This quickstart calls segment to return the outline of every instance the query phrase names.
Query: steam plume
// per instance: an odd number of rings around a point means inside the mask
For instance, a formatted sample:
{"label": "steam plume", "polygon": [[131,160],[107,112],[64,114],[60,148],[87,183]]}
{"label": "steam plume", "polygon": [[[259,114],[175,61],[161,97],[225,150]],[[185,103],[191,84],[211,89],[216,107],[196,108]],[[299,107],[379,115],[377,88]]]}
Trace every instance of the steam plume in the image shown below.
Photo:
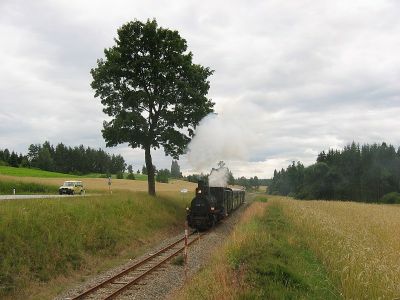
{"label": "steam plume", "polygon": [[242,160],[246,160],[249,155],[248,147],[254,142],[253,134],[247,130],[248,126],[239,122],[243,121],[234,116],[229,117],[225,115],[220,115],[210,114],[203,119],[198,126],[194,137],[188,146],[188,161],[193,166],[196,171],[203,171],[208,170],[219,161]]}
{"label": "steam plume", "polygon": [[210,188],[211,187],[226,187],[228,182],[228,169],[224,167],[222,167],[218,169],[212,169],[212,170],[208,178]]}

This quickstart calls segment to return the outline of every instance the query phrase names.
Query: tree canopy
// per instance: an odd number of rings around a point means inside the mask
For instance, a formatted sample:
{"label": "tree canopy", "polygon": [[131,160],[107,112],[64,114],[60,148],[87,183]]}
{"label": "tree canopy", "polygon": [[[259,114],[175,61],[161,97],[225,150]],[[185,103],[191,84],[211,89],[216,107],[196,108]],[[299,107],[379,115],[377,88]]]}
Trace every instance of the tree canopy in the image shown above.
{"label": "tree canopy", "polygon": [[81,145],[73,148],[60,143],[55,146],[51,145],[47,140],[42,144],[31,144],[28,149],[28,154],[24,155],[20,154],[19,156],[13,150],[10,155],[9,149],[0,150],[0,164],[7,164],[14,167],[29,167],[38,168],[44,170],[81,175],[91,173],[115,174],[124,171],[126,167],[125,159],[120,155],[111,155],[100,149],[95,149]]}
{"label": "tree canopy", "polygon": [[276,194],[289,195],[304,199],[327,199],[348,200],[368,202],[383,202],[387,201],[384,196],[389,193],[400,193],[400,147],[397,151],[394,147],[385,143],[372,145],[366,144],[361,146],[353,142],[342,150],[336,150],[330,149],[327,153],[324,151],[319,154],[317,158],[317,162],[311,166],[305,167],[299,162],[297,164],[293,163],[285,169],[278,171],[275,170],[273,178],[268,188],[269,193]]}
{"label": "tree canopy", "polygon": [[108,147],[127,142],[132,148],[141,148],[145,150],[145,158],[148,175],[148,183],[149,193],[155,195],[154,171],[152,167],[151,149],[164,148],[165,154],[176,158],[183,153],[187,144],[193,136],[195,128],[201,119],[213,110],[214,103],[206,97],[210,86],[207,78],[214,72],[208,68],[192,63],[192,53],[187,51],[187,42],[175,31],[158,27],[156,20],[149,20],[145,23],[138,21],[128,22],[118,29],[115,45],[110,48],[104,50],[105,56],[97,61],[97,67],[91,70],[93,81],[91,85],[95,92],[95,97],[99,97],[104,107],[103,111],[112,119],[108,121],[104,121],[102,133]]}

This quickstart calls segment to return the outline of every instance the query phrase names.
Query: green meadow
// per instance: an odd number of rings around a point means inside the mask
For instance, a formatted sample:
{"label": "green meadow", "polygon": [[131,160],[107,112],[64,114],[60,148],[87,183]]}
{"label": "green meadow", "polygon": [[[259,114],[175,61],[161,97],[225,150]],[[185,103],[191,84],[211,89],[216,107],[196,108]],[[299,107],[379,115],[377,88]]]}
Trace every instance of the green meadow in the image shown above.
{"label": "green meadow", "polygon": [[[0,175],[3,175],[19,177],[28,177],[51,178],[64,178],[73,176],[79,178],[97,178],[106,177],[106,174],[93,173],[82,175],[74,175],[55,172],[46,171],[38,169],[30,168],[21,168],[23,167],[18,168],[6,166],[0,166]],[[143,181],[147,180],[147,175],[139,174],[135,174],[135,180],[143,180]],[[128,174],[125,172],[124,177],[126,178]],[[112,178],[116,178],[116,175],[112,175]]]}

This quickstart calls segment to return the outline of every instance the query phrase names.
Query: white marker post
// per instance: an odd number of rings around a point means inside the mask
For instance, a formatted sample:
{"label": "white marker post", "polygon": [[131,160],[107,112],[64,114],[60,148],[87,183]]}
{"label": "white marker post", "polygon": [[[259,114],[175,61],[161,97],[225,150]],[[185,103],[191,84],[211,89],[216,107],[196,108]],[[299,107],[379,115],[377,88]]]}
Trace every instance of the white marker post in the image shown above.
{"label": "white marker post", "polygon": [[185,195],[188,191],[189,190],[185,188],[180,191],[182,195],[182,199],[184,202],[185,196]]}

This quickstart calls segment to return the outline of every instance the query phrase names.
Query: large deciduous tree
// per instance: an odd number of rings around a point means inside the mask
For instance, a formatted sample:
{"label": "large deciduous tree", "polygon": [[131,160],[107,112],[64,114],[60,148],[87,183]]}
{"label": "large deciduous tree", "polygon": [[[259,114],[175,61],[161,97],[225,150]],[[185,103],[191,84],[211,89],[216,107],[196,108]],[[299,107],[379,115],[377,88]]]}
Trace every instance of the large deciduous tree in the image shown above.
{"label": "large deciduous tree", "polygon": [[195,127],[204,116],[213,111],[213,102],[206,97],[209,89],[208,77],[214,72],[206,67],[192,63],[192,53],[187,51],[186,41],[175,31],[158,27],[157,22],[149,20],[145,23],[135,21],[124,24],[118,31],[118,36],[115,40],[115,45],[110,48],[104,50],[105,58],[97,60],[97,67],[91,70],[93,81],[91,85],[95,92],[95,97],[101,98],[101,103],[105,106],[103,110],[111,119],[103,123],[102,133],[108,147],[127,142],[132,148],[142,148],[145,152],[145,161],[148,174],[148,190],[150,195],[155,195],[155,179],[151,153],[151,149],[156,149],[162,146],[166,154],[176,158],[184,152],[185,147],[193,136]]}

